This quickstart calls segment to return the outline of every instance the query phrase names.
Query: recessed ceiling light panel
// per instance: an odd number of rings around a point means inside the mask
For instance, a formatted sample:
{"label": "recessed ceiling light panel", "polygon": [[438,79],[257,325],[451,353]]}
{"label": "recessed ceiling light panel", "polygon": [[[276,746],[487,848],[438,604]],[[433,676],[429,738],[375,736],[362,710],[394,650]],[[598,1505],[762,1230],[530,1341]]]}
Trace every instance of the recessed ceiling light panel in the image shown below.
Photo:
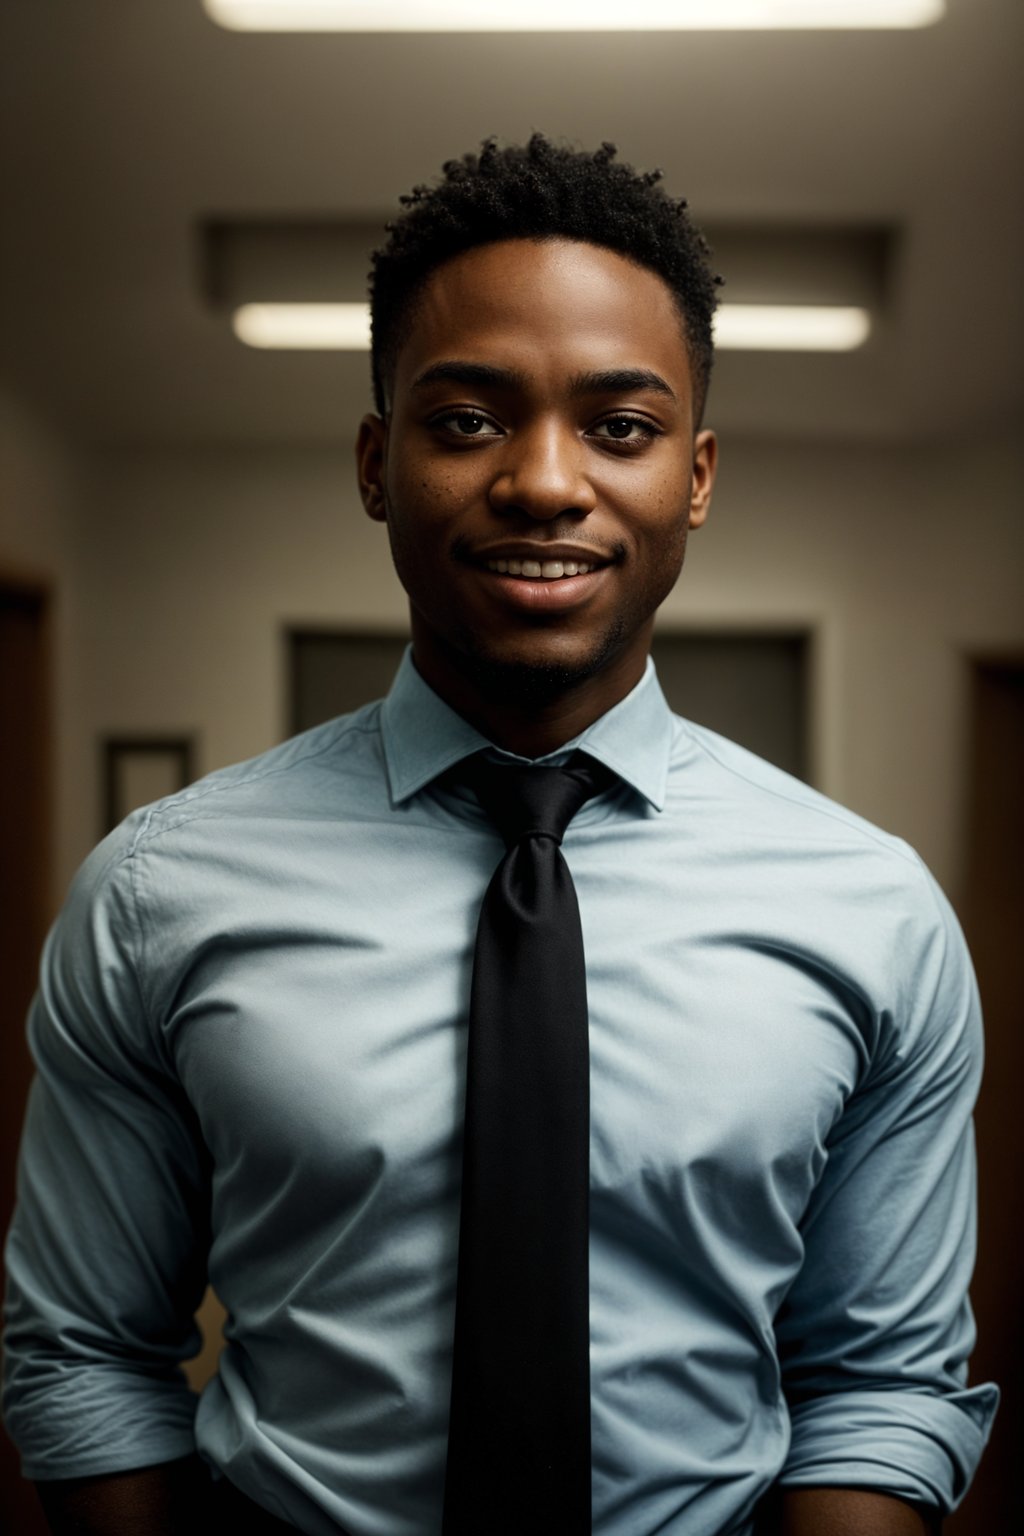
{"label": "recessed ceiling light panel", "polygon": [[484,6],[477,0],[392,0],[384,7],[376,0],[202,0],[207,14],[218,24],[231,30],[285,32],[516,32],[652,30],[884,29],[925,27],[939,20],[945,12],[945,0],[633,0],[626,6],[619,0],[491,0]]}
{"label": "recessed ceiling light panel", "polygon": [[[715,346],[724,350],[811,351],[850,351],[867,340],[871,321],[866,309],[848,306],[722,304],[715,316]],[[233,316],[233,331],[242,342],[256,348],[298,350],[368,350],[370,345],[370,307],[364,303],[321,304],[253,303],[238,307]]]}
{"label": "recessed ceiling light panel", "polygon": [[248,346],[267,349],[316,350],[370,350],[370,313],[368,303],[249,303],[235,310],[232,322],[235,335]]}
{"label": "recessed ceiling light panel", "polygon": [[854,350],[866,341],[870,331],[870,316],[867,310],[856,306],[820,305],[721,304],[716,312],[714,323],[714,345],[721,350],[806,351],[842,352]]}

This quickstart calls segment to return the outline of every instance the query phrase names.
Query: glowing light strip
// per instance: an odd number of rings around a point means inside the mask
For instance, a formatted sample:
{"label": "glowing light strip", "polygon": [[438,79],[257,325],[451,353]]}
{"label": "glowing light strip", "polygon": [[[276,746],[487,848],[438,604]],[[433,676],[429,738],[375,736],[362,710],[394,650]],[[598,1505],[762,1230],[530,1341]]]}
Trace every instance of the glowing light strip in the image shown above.
{"label": "glowing light strip", "polygon": [[864,308],[848,306],[812,306],[721,304],[716,313],[714,327],[715,348],[726,350],[807,351],[851,351],[862,345],[870,334],[870,314]]}
{"label": "glowing light strip", "polygon": [[945,0],[629,0],[498,0],[389,0],[385,6],[378,0],[202,0],[210,19],[230,30],[284,32],[506,32],[652,30],[870,29],[915,28],[933,24],[945,14]]}
{"label": "glowing light strip", "polygon": [[252,303],[235,310],[232,323],[235,335],[247,345],[255,348],[314,350],[370,350],[370,312],[367,303],[301,304]]}
{"label": "glowing light strip", "polygon": [[[724,350],[819,351],[849,351],[863,344],[870,331],[870,316],[865,309],[839,306],[793,306],[722,304],[715,318],[715,346]],[[370,345],[369,307],[364,303],[339,304],[248,304],[236,310],[232,321],[235,335],[248,346],[264,349],[313,350],[368,350]]]}

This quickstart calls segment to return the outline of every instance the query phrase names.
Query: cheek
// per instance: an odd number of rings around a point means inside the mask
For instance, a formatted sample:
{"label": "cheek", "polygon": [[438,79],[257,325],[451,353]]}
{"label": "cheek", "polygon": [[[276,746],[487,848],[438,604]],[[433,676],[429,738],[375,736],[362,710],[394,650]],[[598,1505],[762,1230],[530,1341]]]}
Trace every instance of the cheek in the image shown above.
{"label": "cheek", "polygon": [[434,468],[422,464],[405,472],[398,472],[388,483],[388,503],[392,519],[397,527],[408,530],[414,539],[427,532],[434,538],[448,525],[456,522],[471,500],[471,492],[451,466]]}
{"label": "cheek", "polygon": [[661,597],[665,596],[674,584],[683,567],[687,541],[687,520],[683,518],[674,523],[661,545],[658,553],[657,568],[657,578],[662,589]]}
{"label": "cheek", "polygon": [[666,478],[663,482],[653,489],[647,505],[647,515],[644,520],[642,536],[648,547],[648,553],[653,564],[662,565],[681,562],[686,548],[689,521],[690,495],[680,496],[679,481]]}
{"label": "cheek", "polygon": [[646,601],[649,606],[658,606],[673,588],[683,567],[688,535],[688,507],[680,508],[677,491],[675,498],[666,497],[659,515],[646,526],[643,535],[644,548],[642,558],[645,574],[644,582]]}

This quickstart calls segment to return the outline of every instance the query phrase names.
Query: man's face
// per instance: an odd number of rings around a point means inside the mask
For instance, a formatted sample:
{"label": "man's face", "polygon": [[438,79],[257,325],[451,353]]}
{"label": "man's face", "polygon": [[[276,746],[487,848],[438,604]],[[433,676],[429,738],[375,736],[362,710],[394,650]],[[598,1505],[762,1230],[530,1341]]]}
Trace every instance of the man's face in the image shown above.
{"label": "man's face", "polygon": [[714,474],[715,444],[711,432],[694,433],[693,386],[681,322],[669,290],[658,276],[611,251],[579,242],[514,240],[473,249],[434,271],[419,301],[397,361],[390,418],[364,420],[358,450],[362,493],[368,513],[387,524],[396,571],[410,599],[414,652],[421,675],[453,703],[471,690],[542,702],[585,687],[597,713],[623,697],[643,672],[656,609],[676,582],[683,560],[688,530],[704,522]]}

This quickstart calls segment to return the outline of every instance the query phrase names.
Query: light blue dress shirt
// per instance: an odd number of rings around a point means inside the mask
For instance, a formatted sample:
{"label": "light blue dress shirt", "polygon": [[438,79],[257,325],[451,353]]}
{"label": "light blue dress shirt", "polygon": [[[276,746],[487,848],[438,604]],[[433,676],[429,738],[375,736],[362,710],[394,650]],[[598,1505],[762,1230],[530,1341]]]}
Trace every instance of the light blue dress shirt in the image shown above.
{"label": "light blue dress shirt", "polygon": [[[247,1493],[312,1536],[433,1536],[440,1528],[454,1302],[464,1061],[473,942],[480,901],[503,845],[469,793],[436,788],[437,775],[486,742],[425,685],[407,654],[390,695],[132,816],[87,860],[47,946],[29,1033],[38,1068],[25,1135],[18,1210],[10,1237],[6,1410],[32,1479],[107,1473],[199,1451]],[[863,1486],[947,1507],[965,1491],[995,1408],[995,1388],[965,1386],[973,1328],[965,1294],[974,1248],[971,1114],[982,1054],[976,992],[963,940],[943,896],[910,849],[729,742],[670,714],[650,663],[640,685],[574,742],[621,775],[622,785],[581,810],[563,843],[579,896],[587,957],[592,1067],[591,1313],[594,1531],[600,1536],[740,1536],[769,1483]],[[177,1367],[198,1345],[192,1315],[206,1280],[229,1310],[224,1358],[197,1405]]]}

